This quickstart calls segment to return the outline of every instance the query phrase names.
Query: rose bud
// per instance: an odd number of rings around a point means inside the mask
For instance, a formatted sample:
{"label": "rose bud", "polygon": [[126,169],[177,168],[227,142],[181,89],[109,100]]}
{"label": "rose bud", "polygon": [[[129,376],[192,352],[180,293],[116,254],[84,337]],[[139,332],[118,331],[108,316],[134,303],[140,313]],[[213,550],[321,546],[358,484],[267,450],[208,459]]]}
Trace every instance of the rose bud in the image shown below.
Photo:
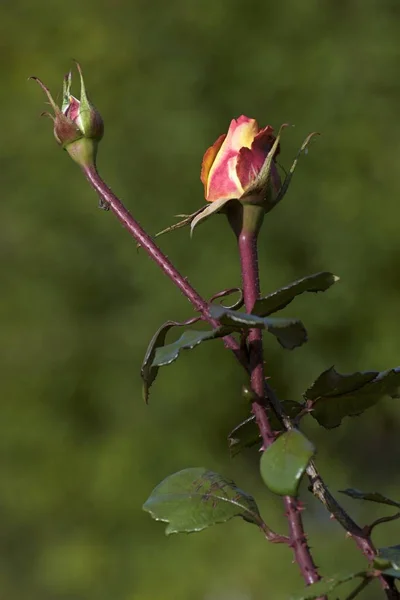
{"label": "rose bud", "polygon": [[271,125],[259,130],[256,120],[243,116],[232,120],[228,132],[220,136],[204,155],[201,171],[201,180],[204,186],[205,197],[207,204],[191,214],[176,215],[184,219],[161,231],[156,235],[161,235],[189,225],[192,233],[197,225],[216,213],[226,213],[236,234],[243,224],[243,217],[247,221],[247,225],[255,228],[259,227],[265,214],[277,205],[285,196],[301,153],[306,152],[311,139],[318,133],[310,133],[302,144],[282,184],[276,165],[276,158],[279,153],[279,145],[282,131],[287,125],[282,125],[275,138]]}
{"label": "rose bud", "polygon": [[77,67],[80,78],[81,89],[80,100],[71,95],[70,91],[71,85],[71,72],[65,76],[63,87],[63,100],[61,109],[55,102],[48,88],[37,77],[31,77],[41,86],[48,98],[54,112],[54,116],[46,112],[44,115],[51,117],[54,123],[54,134],[57,141],[70,155],[81,166],[95,165],[97,146],[104,133],[104,126],[100,114],[91,103],[87,96],[81,69],[77,62]]}
{"label": "rose bud", "polygon": [[280,178],[274,161],[279,151],[279,147],[276,143],[275,150],[270,158],[267,169],[263,169],[276,140],[271,125],[259,130],[256,120],[241,115],[237,120],[232,120],[227,134],[221,135],[213,145],[206,152],[203,159],[201,174],[201,179],[204,185],[206,200],[210,202],[232,199],[241,199],[247,196],[252,196],[254,202],[266,203],[268,195],[273,202],[281,186]]}

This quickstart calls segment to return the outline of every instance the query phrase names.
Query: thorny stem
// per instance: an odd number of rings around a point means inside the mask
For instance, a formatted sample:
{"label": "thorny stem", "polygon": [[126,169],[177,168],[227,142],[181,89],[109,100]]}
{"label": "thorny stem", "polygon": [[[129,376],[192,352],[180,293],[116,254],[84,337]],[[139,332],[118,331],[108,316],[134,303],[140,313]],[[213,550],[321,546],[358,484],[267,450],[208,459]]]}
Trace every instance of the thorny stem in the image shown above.
{"label": "thorny stem", "polygon": [[[83,168],[84,174],[105,205],[110,207],[112,211],[137,242],[143,247],[148,254],[181,291],[203,318],[213,326],[218,326],[218,322],[209,316],[207,303],[178,271],[138,223],[101,178],[95,166]],[[262,401],[267,399],[287,430],[293,427],[290,419],[283,413],[281,405],[274,392],[264,378],[263,368],[257,367],[256,360],[263,365],[262,340],[252,335],[253,348],[254,374],[252,378],[259,401],[254,403],[252,409],[257,421],[263,441],[266,447],[275,439]],[[344,528],[349,532],[364,555],[371,562],[376,555],[376,551],[370,539],[360,527],[356,525],[330,493],[312,462],[307,470],[313,494],[322,502]],[[299,506],[296,499],[287,497],[284,499],[290,528],[290,534],[297,561],[307,582],[311,583],[317,581],[319,577],[306,543]],[[247,299],[246,309],[251,310],[255,299],[259,294],[259,286],[256,241],[244,240],[239,241],[239,246],[247,246],[247,258],[242,263],[244,294],[247,287],[249,295]],[[251,366],[237,341],[231,336],[223,337],[225,346],[231,350],[247,372],[251,373]],[[400,600],[400,595],[391,578],[379,577],[389,600]],[[247,269],[248,260],[252,261],[254,269]],[[261,389],[261,373],[264,388]]]}
{"label": "thorny stem", "polygon": [[[376,554],[376,550],[370,538],[372,529],[378,523],[376,522],[369,527],[363,529],[352,519],[338,502],[332,495],[324,482],[313,461],[311,461],[306,470],[310,484],[309,489],[313,494],[326,508],[355,542],[358,547],[371,564]],[[292,420],[283,412],[282,406],[275,394],[275,393],[266,380],[265,385],[266,395],[272,406],[278,418],[287,431],[294,427]],[[388,599],[393,600],[400,600],[400,594],[396,587],[394,580],[381,574],[379,578],[381,585]]]}
{"label": "thorny stem", "polygon": [[360,593],[363,590],[367,587],[372,580],[372,578],[370,577],[364,577],[360,584],[346,597],[346,600],[354,600]]}
{"label": "thorny stem", "polygon": [[[307,468],[307,473],[310,483],[310,490],[316,496],[332,515],[347,532],[370,563],[372,563],[377,553],[370,536],[372,527],[378,523],[376,521],[372,526],[361,529],[351,518],[332,495],[317,470],[314,463],[312,461]],[[393,578],[383,575],[379,575],[379,580],[387,598],[391,600],[400,600],[400,595]]]}
{"label": "thorny stem", "polygon": [[[261,329],[250,329],[247,339],[248,343],[251,379],[252,388],[258,398],[252,405],[252,409],[263,440],[263,447],[266,448],[272,444],[275,438],[265,408],[265,382],[262,337]],[[297,499],[289,496],[284,496],[284,503],[289,526],[290,540],[296,559],[306,584],[316,583],[320,578],[316,566],[313,561],[305,536],[301,513],[301,507]],[[255,302],[260,296],[257,244],[257,231],[245,229],[245,225],[238,236],[238,244],[241,264],[244,299],[246,310],[250,313]]]}
{"label": "thorny stem", "polygon": [[[95,166],[87,166],[82,169],[88,181],[95,190],[104,204],[109,207],[123,225],[131,234],[139,245],[140,244],[149,256],[181,291],[184,295],[192,304],[196,311],[200,312],[204,319],[214,327],[218,327],[219,323],[209,315],[207,303],[190,284],[186,278],[181,275],[171,262],[154,242],[117,197],[101,178]],[[223,338],[226,347],[232,350],[238,359],[245,365],[245,357],[243,357],[238,342],[231,336],[226,336]]]}

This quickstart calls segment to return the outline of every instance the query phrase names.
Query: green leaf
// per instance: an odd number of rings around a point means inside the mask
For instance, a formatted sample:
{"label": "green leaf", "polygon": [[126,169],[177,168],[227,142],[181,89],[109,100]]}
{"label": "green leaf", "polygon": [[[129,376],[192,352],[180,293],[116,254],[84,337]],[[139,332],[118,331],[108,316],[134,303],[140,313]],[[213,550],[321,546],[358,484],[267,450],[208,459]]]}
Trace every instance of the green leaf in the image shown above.
{"label": "green leaf", "polygon": [[173,321],[166,321],[156,332],[150,342],[143,361],[141,369],[141,374],[143,381],[143,395],[146,402],[148,402],[149,390],[152,384],[156,378],[158,373],[158,367],[154,367],[153,364],[155,353],[158,347],[163,346],[165,342],[166,336],[171,327],[179,324]]}
{"label": "green leaf", "polygon": [[291,597],[291,600],[314,600],[323,596],[327,595],[340,585],[349,581],[357,577],[365,578],[371,576],[366,570],[354,573],[348,573],[335,575],[331,577],[322,579],[322,580],[303,589],[303,591]]}
{"label": "green leaf", "polygon": [[225,522],[237,516],[260,527],[264,525],[257,506],[253,497],[240,490],[233,481],[224,478],[220,475],[204,468],[188,468],[167,477],[153,490],[150,496],[143,506],[144,510],[150,513],[154,519],[168,523],[166,530],[166,535],[183,532],[187,533],[200,531],[214,524]]}
{"label": "green leaf", "polygon": [[[233,457],[240,453],[243,449],[251,447],[261,442],[261,438],[259,432],[258,427],[255,421],[255,417],[251,416],[237,426],[229,433],[228,438],[229,447],[232,458]],[[281,402],[284,413],[291,418],[295,418],[303,408],[301,404],[297,402],[289,400]],[[270,410],[268,414],[271,426],[274,431],[280,431],[282,428],[274,412]]]}
{"label": "green leaf", "polygon": [[280,435],[274,443],[262,453],[260,464],[261,476],[268,488],[276,494],[295,496],[297,492],[300,481],[306,469],[309,462],[315,453],[315,449],[312,443],[298,430],[294,429]]}
{"label": "green leaf", "polygon": [[321,292],[326,290],[339,280],[338,277],[329,272],[320,272],[300,279],[256,301],[251,313],[260,316],[265,317],[284,308],[297,296],[307,292]]}
{"label": "green leaf", "polygon": [[233,457],[239,453],[245,448],[250,448],[257,444],[261,444],[262,440],[254,416],[251,416],[233,429],[228,436],[228,442],[231,455]]}
{"label": "green leaf", "polygon": [[142,364],[141,373],[143,381],[143,395],[146,402],[148,401],[150,387],[156,378],[160,366],[168,365],[178,358],[180,351],[184,349],[190,349],[204,341],[224,336],[228,332],[226,328],[219,327],[215,329],[206,331],[186,330],[179,339],[171,344],[165,345],[166,336],[171,327],[176,326],[183,326],[193,322],[194,318],[189,321],[182,323],[171,321],[164,323],[157,331],[154,335],[148,347]]}
{"label": "green leaf", "polygon": [[227,330],[221,326],[212,330],[206,331],[186,330],[179,339],[172,343],[158,348],[156,350],[152,365],[158,367],[168,365],[177,359],[181,351],[185,349],[192,349],[202,342],[221,337],[227,335]]}
{"label": "green leaf", "polygon": [[383,572],[383,574],[393,577],[400,580],[400,545],[396,545],[394,546],[379,548],[377,557],[374,560],[374,566]]}
{"label": "green leaf", "polygon": [[384,396],[399,398],[400,378],[400,367],[380,373],[376,371],[366,372],[358,372],[346,375],[340,374],[332,367],[320,375],[308,390],[302,395],[306,401],[310,401],[313,409],[310,414],[317,420],[319,424],[329,429],[339,426],[344,416],[355,416],[360,414],[368,408],[374,405]]}
{"label": "green leaf", "polygon": [[247,331],[253,328],[264,329],[276,337],[279,343],[286,349],[293,349],[300,346],[307,341],[307,333],[301,321],[293,319],[279,318],[271,318],[269,317],[263,318],[256,315],[234,311],[218,305],[212,305],[209,309],[210,316],[219,321],[223,325],[229,327],[234,331]]}
{"label": "green leaf", "polygon": [[356,489],[348,488],[344,490],[338,490],[342,493],[355,499],[358,499],[370,501],[400,508],[400,503],[392,500],[388,498],[377,492],[363,492]]}

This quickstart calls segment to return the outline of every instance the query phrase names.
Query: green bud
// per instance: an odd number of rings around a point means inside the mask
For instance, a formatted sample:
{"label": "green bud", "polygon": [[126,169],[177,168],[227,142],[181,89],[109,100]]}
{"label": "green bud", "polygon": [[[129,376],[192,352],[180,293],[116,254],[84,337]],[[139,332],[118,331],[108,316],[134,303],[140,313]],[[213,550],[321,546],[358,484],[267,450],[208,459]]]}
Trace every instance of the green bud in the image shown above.
{"label": "green bud", "polygon": [[81,89],[80,100],[70,94],[72,75],[70,71],[64,78],[63,87],[63,99],[61,108],[56,105],[50,92],[39,78],[31,77],[41,86],[47,97],[54,112],[54,116],[48,113],[42,113],[52,118],[54,125],[54,133],[56,140],[70,155],[75,161],[83,167],[95,164],[98,142],[102,139],[104,131],[104,125],[100,114],[90,102],[87,95],[80,65],[76,63],[80,78]]}

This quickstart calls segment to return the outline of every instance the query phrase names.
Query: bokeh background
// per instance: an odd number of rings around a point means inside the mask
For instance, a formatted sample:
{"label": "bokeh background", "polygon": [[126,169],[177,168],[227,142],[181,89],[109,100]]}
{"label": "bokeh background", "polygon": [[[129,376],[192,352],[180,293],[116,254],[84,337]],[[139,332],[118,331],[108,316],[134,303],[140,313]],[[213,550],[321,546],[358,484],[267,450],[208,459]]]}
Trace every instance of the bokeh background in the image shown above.
{"label": "bokeh background", "polygon": [[[154,486],[168,474],[189,466],[204,466],[230,477],[256,498],[266,522],[281,533],[287,529],[281,502],[260,483],[256,448],[231,460],[226,439],[229,430],[249,414],[239,391],[246,377],[219,341],[203,345],[160,372],[147,407],[141,399],[140,363],[155,328],[168,318],[183,320],[192,314],[190,306],[133,242],[110,213],[97,210],[97,198],[70,159],[53,142],[50,122],[38,117],[45,108],[42,91],[26,78],[39,75],[57,95],[72,57],[81,61],[90,95],[104,117],[107,132],[100,148],[99,167],[104,177],[151,233],[174,222],[173,214],[192,212],[204,203],[199,171],[203,152],[240,113],[258,118],[260,125],[288,122],[296,126],[285,131],[280,162],[288,166],[305,136],[315,129],[323,134],[302,159],[285,201],[267,217],[260,248],[262,287],[265,293],[307,274],[328,269],[342,278],[327,294],[300,298],[283,313],[302,318],[309,330],[309,344],[292,352],[283,351],[273,338],[266,340],[267,371],[280,397],[296,399],[321,371],[333,364],[342,372],[393,367],[400,363],[399,319],[400,189],[400,5],[398,0],[247,0],[152,0],[2,1],[0,6],[1,116],[0,172],[1,184],[1,248],[0,596],[10,600],[254,600],[262,598],[287,599],[302,583],[288,547],[268,545],[256,528],[238,519],[195,535],[165,537],[164,528],[140,508]],[[310,417],[304,429],[318,446],[318,465],[333,491],[349,487],[380,491],[400,500],[399,402],[387,400],[358,418],[346,419],[341,428],[325,432]],[[197,230],[192,242],[184,229],[161,239],[162,248],[205,296],[240,283],[234,238],[222,217],[215,217]],[[365,563],[353,544],[303,487],[305,523],[322,575],[359,568]],[[388,511],[344,498],[343,503],[362,524]],[[400,525],[396,521],[375,532],[377,546],[400,543]],[[380,589],[372,586],[362,597],[376,598]]]}

